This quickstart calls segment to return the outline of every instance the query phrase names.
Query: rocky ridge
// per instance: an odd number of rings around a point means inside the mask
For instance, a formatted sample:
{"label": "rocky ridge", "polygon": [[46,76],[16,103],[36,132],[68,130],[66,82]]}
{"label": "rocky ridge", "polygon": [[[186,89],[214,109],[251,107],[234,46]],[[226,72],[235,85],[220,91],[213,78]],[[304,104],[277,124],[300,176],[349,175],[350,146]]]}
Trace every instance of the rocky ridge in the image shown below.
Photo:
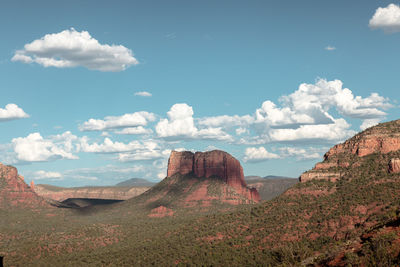
{"label": "rocky ridge", "polygon": [[0,208],[8,208],[12,207],[23,208],[27,207],[31,208],[46,207],[50,207],[50,205],[42,198],[37,195],[25,182],[23,176],[19,175],[16,167],[4,165],[0,163]]}
{"label": "rocky ridge", "polygon": [[111,186],[107,187],[84,187],[66,188],[39,184],[34,186],[34,191],[40,196],[47,199],[50,199],[62,202],[67,199],[81,198],[94,199],[125,200],[139,195],[148,190],[151,187],[115,187]]}
{"label": "rocky ridge", "polygon": [[[321,180],[327,180],[335,182],[341,178],[348,171],[353,167],[358,167],[362,158],[376,153],[387,154],[395,151],[400,150],[400,120],[396,120],[378,125],[370,128],[354,136],[343,143],[334,146],[325,154],[323,162],[317,163],[313,169],[302,174],[299,179],[302,182],[306,182],[314,179]],[[400,172],[400,159],[392,159],[388,164],[388,172]]]}

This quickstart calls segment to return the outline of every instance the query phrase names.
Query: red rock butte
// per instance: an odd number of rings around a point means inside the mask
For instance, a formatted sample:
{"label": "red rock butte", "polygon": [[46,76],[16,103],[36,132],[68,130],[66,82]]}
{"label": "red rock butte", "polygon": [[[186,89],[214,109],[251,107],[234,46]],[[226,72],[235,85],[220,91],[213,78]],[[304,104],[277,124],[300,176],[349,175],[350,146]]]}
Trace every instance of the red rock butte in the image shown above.
{"label": "red rock butte", "polygon": [[239,161],[226,152],[218,150],[213,150],[213,151],[193,153],[189,151],[177,152],[179,151],[172,151],[168,163],[168,167],[167,176],[170,177],[178,173],[182,175],[186,175],[190,174],[198,178],[204,178],[217,177],[233,188],[239,193],[256,202],[260,202],[260,198],[258,192],[255,188],[248,188],[244,179],[243,169]]}
{"label": "red rock butte", "polygon": [[49,207],[46,201],[45,201],[34,192],[24,181],[23,177],[19,175],[16,167],[4,165],[0,163],[0,208],[11,207],[19,207],[21,208],[28,207],[32,208],[37,207]]}

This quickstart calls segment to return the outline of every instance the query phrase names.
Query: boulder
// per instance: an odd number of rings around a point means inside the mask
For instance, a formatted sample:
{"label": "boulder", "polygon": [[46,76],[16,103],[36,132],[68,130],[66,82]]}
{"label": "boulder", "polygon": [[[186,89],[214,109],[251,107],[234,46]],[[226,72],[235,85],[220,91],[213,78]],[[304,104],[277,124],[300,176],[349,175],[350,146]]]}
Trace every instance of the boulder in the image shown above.
{"label": "boulder", "polygon": [[398,158],[392,158],[389,163],[389,173],[400,173],[400,159]]}

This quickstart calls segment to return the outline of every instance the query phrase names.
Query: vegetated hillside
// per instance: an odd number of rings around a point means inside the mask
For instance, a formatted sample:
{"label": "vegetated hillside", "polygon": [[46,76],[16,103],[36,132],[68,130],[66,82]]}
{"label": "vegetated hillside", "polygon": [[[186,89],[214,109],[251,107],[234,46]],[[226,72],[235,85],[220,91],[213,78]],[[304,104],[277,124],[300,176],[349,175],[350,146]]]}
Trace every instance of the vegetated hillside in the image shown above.
{"label": "vegetated hillside", "polygon": [[149,216],[157,217],[172,216],[174,212],[183,208],[193,208],[206,211],[212,208],[226,204],[236,205],[257,203],[260,199],[257,190],[249,188],[244,180],[243,174],[243,170],[238,160],[227,153],[219,150],[205,152],[198,152],[194,153],[187,151],[180,152],[172,151],[168,164],[168,177],[141,195],[128,201],[121,205],[139,205],[151,210]]}
{"label": "vegetated hillside", "polygon": [[206,211],[213,207],[226,204],[235,205],[255,203],[255,201],[248,197],[248,195],[242,194],[232,187],[222,181],[218,177],[200,179],[192,175],[184,175],[177,173],[170,177],[167,177],[158,184],[139,196],[131,199],[121,204],[128,206],[141,206],[145,209],[150,210],[156,209],[160,207],[163,209],[168,208],[168,211],[172,211],[171,216],[174,211],[180,211],[184,208],[195,208],[197,211],[200,210]]}
{"label": "vegetated hillside", "polygon": [[297,183],[298,183],[298,179],[290,178],[261,178],[257,179],[253,179],[247,180],[247,185],[251,188],[256,188],[259,193],[261,200],[265,201],[266,200],[270,200],[278,196]]}
{"label": "vegetated hillside", "polygon": [[[398,266],[400,245],[399,229],[400,213],[400,150],[385,148],[386,137],[397,136],[400,131],[400,122],[396,121],[376,126],[358,135],[351,146],[343,145],[346,149],[336,149],[336,153],[327,153],[325,160],[302,178],[302,182],[295,185],[278,197],[260,204],[237,206],[236,210],[212,212],[205,214],[192,213],[186,208],[167,217],[149,216],[148,211],[138,206],[121,203],[102,209],[96,208],[85,213],[66,213],[64,217],[58,216],[44,219],[38,216],[27,222],[14,223],[19,215],[8,213],[0,225],[1,240],[8,240],[7,246],[1,242],[0,253],[6,256],[5,260],[11,265],[46,265],[57,266],[61,261],[64,265],[75,266],[100,265],[111,266],[169,266],[173,265],[234,266],[294,266],[298,265],[365,266]],[[375,141],[381,144],[376,150]],[[170,178],[180,180],[178,175]],[[392,138],[390,142],[395,143],[396,138]],[[360,154],[352,151],[365,151]]]}
{"label": "vegetated hillside", "polygon": [[156,184],[145,179],[139,178],[133,178],[119,183],[114,186],[121,187],[151,187]]}
{"label": "vegetated hillside", "polygon": [[67,199],[83,198],[90,199],[104,199],[121,200],[125,200],[139,195],[148,190],[151,187],[141,186],[125,186],[127,187],[119,186],[117,187],[113,186],[109,186],[77,187],[67,188],[63,187],[59,187],[51,185],[42,184],[34,185],[34,190],[36,193],[44,198],[62,202]]}

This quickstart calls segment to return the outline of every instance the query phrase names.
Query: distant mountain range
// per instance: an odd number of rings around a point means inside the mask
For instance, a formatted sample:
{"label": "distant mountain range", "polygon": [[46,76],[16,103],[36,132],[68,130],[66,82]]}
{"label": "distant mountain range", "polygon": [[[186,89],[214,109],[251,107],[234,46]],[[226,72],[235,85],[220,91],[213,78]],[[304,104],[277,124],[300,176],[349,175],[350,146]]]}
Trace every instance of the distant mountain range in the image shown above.
{"label": "distant mountain range", "polygon": [[297,178],[281,176],[269,175],[264,177],[252,175],[248,176],[243,177],[248,181],[248,180],[263,179],[297,179]]}
{"label": "distant mountain range", "polygon": [[298,183],[298,179],[288,177],[268,175],[264,177],[256,176],[244,176],[248,186],[252,188],[256,188],[259,193],[261,200],[264,201],[272,199],[278,196],[284,192],[295,184]]}
{"label": "distant mountain range", "polygon": [[124,181],[121,182],[116,184],[115,186],[120,187],[133,187],[131,186],[140,187],[151,187],[156,184],[145,179],[139,178],[131,178],[131,179]]}

